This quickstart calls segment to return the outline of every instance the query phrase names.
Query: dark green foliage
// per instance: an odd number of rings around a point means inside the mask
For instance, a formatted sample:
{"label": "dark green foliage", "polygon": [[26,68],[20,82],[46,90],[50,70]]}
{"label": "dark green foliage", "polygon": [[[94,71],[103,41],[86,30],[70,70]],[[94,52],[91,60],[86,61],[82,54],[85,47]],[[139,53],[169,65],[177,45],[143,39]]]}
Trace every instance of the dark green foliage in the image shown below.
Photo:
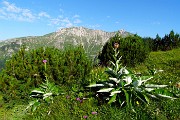
{"label": "dark green foliage", "polygon": [[0,60],[0,71],[5,67],[5,63],[8,58],[6,57],[1,57]]}
{"label": "dark green foliage", "polygon": [[[27,98],[29,93],[34,88],[39,86],[45,80],[46,76],[47,76],[50,81],[50,82],[54,82],[59,85],[67,85],[70,89],[75,84],[77,88],[79,88],[83,86],[83,84],[88,83],[87,78],[89,72],[90,74],[91,66],[91,62],[87,57],[83,48],[81,47],[75,47],[67,48],[63,51],[55,48],[41,48],[27,52],[24,47],[22,48],[21,48],[17,54],[13,55],[11,59],[6,62],[6,66],[5,68],[0,75],[0,85],[1,83],[0,89],[5,95],[4,99],[9,100],[12,98]],[[44,62],[43,64],[43,60],[47,60],[46,66],[46,68]]]}
{"label": "dark green foliage", "polygon": [[148,37],[143,38],[143,39],[145,43],[145,44],[149,46],[149,50],[152,51],[160,51],[158,50],[164,51],[171,50],[175,48],[179,48],[180,46],[180,36],[177,32],[176,35],[172,29],[169,34],[165,34],[165,36],[161,38],[157,33],[156,38],[152,38]]}
{"label": "dark green foliage", "polygon": [[137,35],[131,35],[124,38],[123,38],[118,35],[112,37],[103,47],[101,54],[100,53],[98,57],[100,60],[101,64],[106,66],[110,64],[109,63],[110,60],[114,62],[115,58],[113,58],[114,52],[114,44],[117,43],[119,44],[119,47],[117,49],[120,53],[118,57],[122,56],[122,63],[127,66],[135,66],[135,65],[140,63],[144,61],[149,54],[149,50],[148,46],[144,43],[142,38]]}
{"label": "dark green foliage", "polygon": [[180,38],[179,34],[176,33],[176,35],[173,30],[171,31],[170,32],[170,33],[165,35],[163,38],[160,38],[158,34],[157,33],[156,37],[153,42],[154,42],[154,44],[153,51],[157,51],[160,50],[165,51],[170,50],[175,48],[179,48],[180,46]]}
{"label": "dark green foliage", "polygon": [[154,39],[150,37],[144,37],[143,39],[144,43],[148,48],[149,51],[153,51],[154,47]]}
{"label": "dark green foliage", "polygon": [[91,68],[91,62],[86,55],[84,50],[83,47],[79,46],[81,47],[73,48],[72,46],[68,48],[66,48],[64,53],[64,57],[62,57],[64,60],[62,71],[63,75],[58,77],[62,79],[63,80],[59,80],[66,84],[71,88],[74,85],[80,86],[81,83],[81,85],[86,84],[88,84],[88,81],[86,77],[89,75]]}

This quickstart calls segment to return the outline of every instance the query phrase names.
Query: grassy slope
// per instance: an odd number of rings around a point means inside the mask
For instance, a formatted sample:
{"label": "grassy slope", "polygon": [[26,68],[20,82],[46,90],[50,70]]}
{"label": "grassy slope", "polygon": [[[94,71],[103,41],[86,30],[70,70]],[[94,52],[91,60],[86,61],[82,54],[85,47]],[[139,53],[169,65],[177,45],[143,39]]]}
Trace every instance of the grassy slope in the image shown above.
{"label": "grassy slope", "polygon": [[161,75],[159,79],[155,80],[156,84],[157,82],[161,84],[167,84],[171,83],[171,85],[176,84],[178,82],[180,82],[180,49],[175,49],[173,50],[164,52],[162,51],[156,52],[152,52],[149,57],[144,64],[140,65],[135,68],[135,70],[144,73],[142,72],[147,71],[147,67],[152,68],[164,70],[160,75]]}
{"label": "grassy slope", "polygon": [[[84,103],[85,110],[88,109],[98,109],[99,111],[99,116],[96,117],[96,119],[109,119],[114,120],[114,119],[118,120],[123,119],[129,120],[130,119],[153,119],[162,120],[160,119],[167,120],[176,120],[180,119],[179,110],[180,112],[180,101],[179,99],[174,101],[168,100],[163,100],[159,102],[153,102],[148,106],[144,106],[137,108],[137,114],[131,113],[127,111],[125,110],[127,109],[119,109],[106,106],[101,106],[101,108],[96,107],[98,106],[92,105],[95,107],[91,107],[89,103]],[[155,77],[153,82],[155,83],[164,84],[168,84],[172,86],[173,86],[178,82],[180,82],[180,49],[175,49],[170,51],[164,52],[152,52],[149,57],[145,63],[136,67],[135,70],[146,74],[147,67],[145,66],[148,66],[152,68],[163,69],[164,71],[165,72],[159,74]],[[3,109],[3,107],[0,107],[0,119],[5,120],[18,120],[22,119],[23,116],[22,112],[18,112],[14,113],[14,111],[20,111],[25,107],[19,106],[17,106],[12,109],[8,110]],[[78,119],[77,115],[73,115],[77,112],[75,109],[74,113],[70,113],[69,118],[67,114],[64,115],[64,114],[60,112],[55,112],[54,118],[55,117],[61,119],[60,117],[62,116],[62,120],[66,115],[66,119],[72,119],[72,117],[76,117],[73,119]],[[62,106],[66,106],[70,104],[71,106],[71,103],[67,103],[66,99],[64,99],[64,102],[58,102],[56,103],[63,104]],[[63,107],[62,109],[67,112],[69,107],[65,108]],[[56,106],[56,109],[61,109],[61,107],[60,106]],[[53,119],[51,116],[49,119]],[[60,98],[59,100],[60,100],[64,98]],[[55,107],[55,106],[52,106],[52,108]]]}

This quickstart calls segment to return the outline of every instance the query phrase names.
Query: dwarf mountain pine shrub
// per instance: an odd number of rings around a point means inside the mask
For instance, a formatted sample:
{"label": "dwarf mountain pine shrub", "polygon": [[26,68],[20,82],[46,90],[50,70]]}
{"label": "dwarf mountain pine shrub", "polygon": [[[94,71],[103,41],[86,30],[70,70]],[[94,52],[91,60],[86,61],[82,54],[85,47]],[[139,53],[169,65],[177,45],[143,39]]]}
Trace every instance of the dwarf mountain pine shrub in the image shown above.
{"label": "dwarf mountain pine shrub", "polygon": [[[66,88],[70,88],[75,84],[78,88],[82,87],[82,85],[86,83],[87,84],[86,78],[90,72],[91,68],[91,62],[88,57],[87,57],[83,48],[81,47],[76,47],[66,48],[65,50],[61,50],[54,48],[42,48],[44,47],[30,51],[26,51],[25,48],[21,48],[18,53],[14,54],[11,59],[10,59],[6,62],[6,66],[5,68],[0,75],[0,90],[4,93],[4,97],[7,101],[8,100],[16,98],[27,98],[28,95],[30,91],[36,87],[40,87],[39,86],[46,78],[47,75],[50,81],[50,82],[54,82],[57,85],[63,85],[68,87]],[[44,60],[46,60],[46,68],[45,68],[43,59]]]}

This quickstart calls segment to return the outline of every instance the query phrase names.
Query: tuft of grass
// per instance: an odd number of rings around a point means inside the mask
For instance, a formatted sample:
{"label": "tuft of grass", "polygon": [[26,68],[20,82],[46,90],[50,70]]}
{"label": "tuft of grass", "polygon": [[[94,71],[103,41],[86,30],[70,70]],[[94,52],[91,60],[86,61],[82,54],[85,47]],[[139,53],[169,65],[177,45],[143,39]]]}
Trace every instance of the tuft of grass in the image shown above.
{"label": "tuft of grass", "polygon": [[25,110],[26,106],[24,105],[16,105],[12,108],[10,109],[4,108],[6,107],[1,107],[0,110],[0,120],[24,120],[26,116],[26,111]]}

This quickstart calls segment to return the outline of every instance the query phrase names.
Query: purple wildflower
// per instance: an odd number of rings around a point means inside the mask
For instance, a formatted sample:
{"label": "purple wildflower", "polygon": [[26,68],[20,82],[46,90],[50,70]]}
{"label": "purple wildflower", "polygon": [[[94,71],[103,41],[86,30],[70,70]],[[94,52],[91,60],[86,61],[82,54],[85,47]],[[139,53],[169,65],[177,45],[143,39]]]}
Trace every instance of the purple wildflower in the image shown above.
{"label": "purple wildflower", "polygon": [[84,102],[82,101],[84,100],[79,100],[80,103]]}
{"label": "purple wildflower", "polygon": [[43,60],[44,65],[47,61],[48,60]]}
{"label": "purple wildflower", "polygon": [[78,101],[82,100],[80,98],[76,98],[77,102]]}
{"label": "purple wildflower", "polygon": [[83,116],[84,119],[87,119],[89,117],[87,116]]}
{"label": "purple wildflower", "polygon": [[94,111],[95,112],[92,112],[93,115],[98,113]]}

